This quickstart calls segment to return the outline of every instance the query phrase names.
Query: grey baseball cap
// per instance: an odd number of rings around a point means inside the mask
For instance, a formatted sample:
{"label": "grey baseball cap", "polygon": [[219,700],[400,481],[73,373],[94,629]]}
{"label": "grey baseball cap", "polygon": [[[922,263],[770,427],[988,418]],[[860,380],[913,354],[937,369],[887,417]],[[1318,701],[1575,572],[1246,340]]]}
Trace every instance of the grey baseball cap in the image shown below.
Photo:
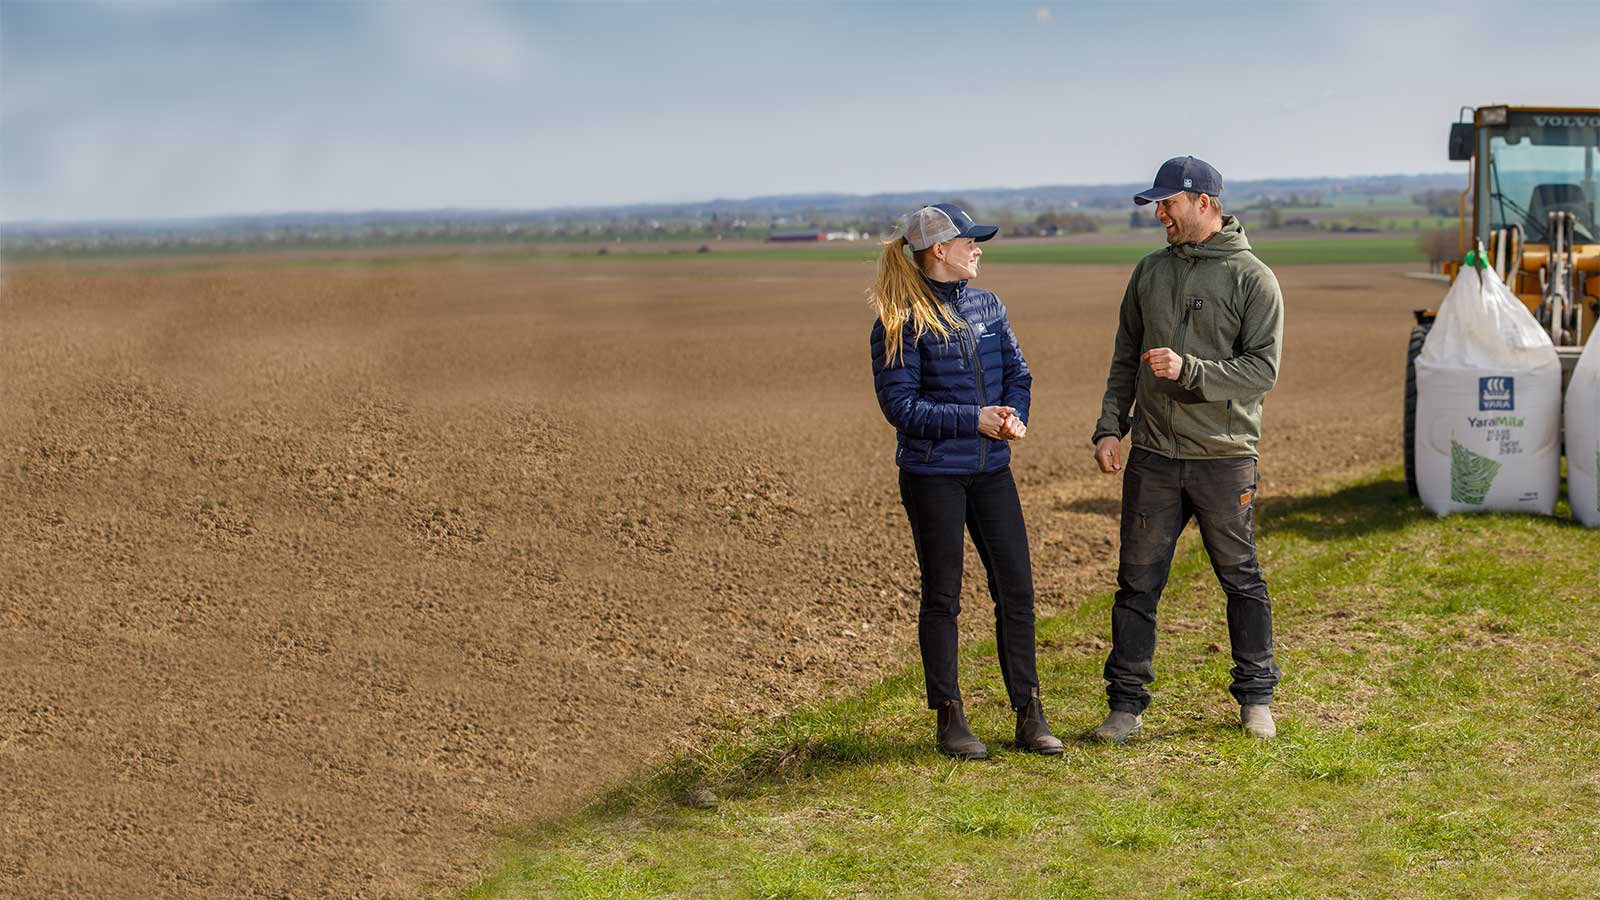
{"label": "grey baseball cap", "polygon": [[953,204],[941,203],[920,208],[907,218],[905,237],[912,251],[920,251],[939,243],[962,237],[971,238],[979,242],[987,241],[998,233],[998,227],[990,225],[977,225],[968,214]]}

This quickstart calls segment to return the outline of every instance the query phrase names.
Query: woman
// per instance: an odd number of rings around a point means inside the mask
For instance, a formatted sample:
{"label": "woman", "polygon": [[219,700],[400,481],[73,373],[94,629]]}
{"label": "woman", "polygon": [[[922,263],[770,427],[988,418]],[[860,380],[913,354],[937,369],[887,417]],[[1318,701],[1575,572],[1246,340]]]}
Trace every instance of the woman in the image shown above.
{"label": "woman", "polygon": [[876,394],[886,419],[896,428],[901,497],[909,518],[922,578],[918,630],[929,708],[937,711],[937,746],[942,753],[962,759],[987,759],[987,747],[970,732],[963,711],[957,676],[957,621],[963,562],[963,528],[969,531],[988,574],[989,590],[995,606],[999,663],[1012,707],[1017,712],[1016,743],[1020,749],[1045,754],[1062,753],[1062,742],[1051,734],[1040,704],[1036,670],[1032,575],[1024,522],[1009,464],[1009,442],[1025,437],[1032,378],[1001,304],[994,294],[966,286],[979,273],[980,243],[994,237],[997,227],[979,225],[953,204],[935,204],[910,214],[904,235],[886,243],[869,297],[879,316],[870,336]]}

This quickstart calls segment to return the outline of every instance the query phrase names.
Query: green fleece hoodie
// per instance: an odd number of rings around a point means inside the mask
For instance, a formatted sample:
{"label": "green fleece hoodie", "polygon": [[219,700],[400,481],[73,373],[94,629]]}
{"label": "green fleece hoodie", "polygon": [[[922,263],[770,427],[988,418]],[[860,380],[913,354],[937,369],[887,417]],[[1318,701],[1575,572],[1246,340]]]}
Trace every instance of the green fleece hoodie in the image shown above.
{"label": "green fleece hoodie", "polygon": [[[1275,275],[1250,250],[1250,245],[1236,217],[1224,216],[1222,230],[1202,243],[1170,246],[1147,255],[1136,266],[1123,297],[1112,362],[1094,441],[1131,432],[1134,445],[1171,458],[1255,457],[1264,395],[1277,380],[1283,333],[1283,301]],[[1165,346],[1184,356],[1178,380],[1158,379],[1139,358],[1144,351]]]}

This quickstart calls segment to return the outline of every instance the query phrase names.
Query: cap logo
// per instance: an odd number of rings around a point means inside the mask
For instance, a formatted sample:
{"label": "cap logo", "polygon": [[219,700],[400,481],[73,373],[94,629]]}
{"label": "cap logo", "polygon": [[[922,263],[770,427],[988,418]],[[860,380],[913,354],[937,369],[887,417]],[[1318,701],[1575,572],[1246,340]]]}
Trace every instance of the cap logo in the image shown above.
{"label": "cap logo", "polygon": [[1183,186],[1187,189],[1192,188],[1193,184],[1192,179],[1186,177],[1183,181]]}

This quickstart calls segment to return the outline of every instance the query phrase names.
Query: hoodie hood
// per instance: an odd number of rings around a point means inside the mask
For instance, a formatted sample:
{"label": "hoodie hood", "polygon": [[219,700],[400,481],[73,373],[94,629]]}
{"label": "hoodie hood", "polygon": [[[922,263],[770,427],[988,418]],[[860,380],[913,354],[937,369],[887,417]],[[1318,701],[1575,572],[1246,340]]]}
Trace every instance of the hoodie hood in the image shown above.
{"label": "hoodie hood", "polygon": [[1182,257],[1192,259],[1216,258],[1229,256],[1252,248],[1241,224],[1235,216],[1225,215],[1222,219],[1222,228],[1204,242],[1183,244],[1172,247],[1173,252]]}

